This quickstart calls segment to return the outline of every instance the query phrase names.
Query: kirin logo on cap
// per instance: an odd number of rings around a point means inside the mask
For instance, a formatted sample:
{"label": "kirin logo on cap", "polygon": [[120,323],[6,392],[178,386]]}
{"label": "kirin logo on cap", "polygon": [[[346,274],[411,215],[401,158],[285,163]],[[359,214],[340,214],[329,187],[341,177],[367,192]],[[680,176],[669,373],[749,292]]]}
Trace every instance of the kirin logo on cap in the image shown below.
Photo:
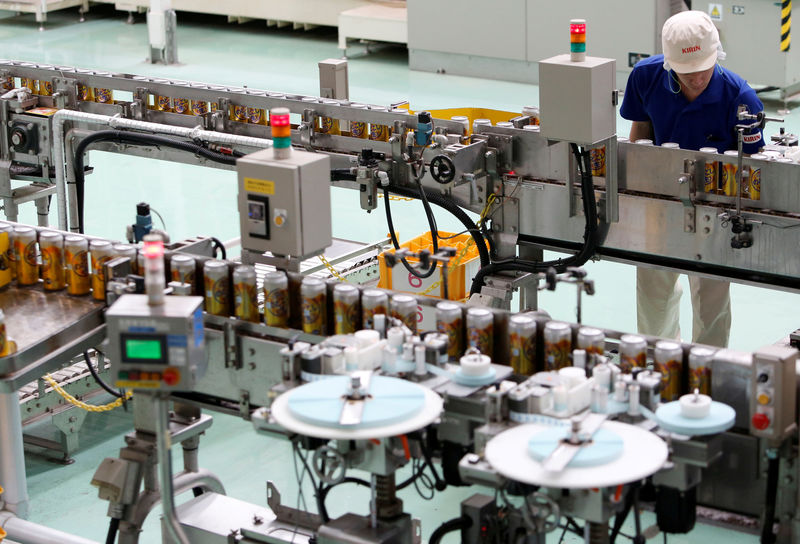
{"label": "kirin logo on cap", "polygon": [[688,54],[696,52],[701,50],[701,48],[699,45],[695,45],[687,48],[682,48],[682,54]]}

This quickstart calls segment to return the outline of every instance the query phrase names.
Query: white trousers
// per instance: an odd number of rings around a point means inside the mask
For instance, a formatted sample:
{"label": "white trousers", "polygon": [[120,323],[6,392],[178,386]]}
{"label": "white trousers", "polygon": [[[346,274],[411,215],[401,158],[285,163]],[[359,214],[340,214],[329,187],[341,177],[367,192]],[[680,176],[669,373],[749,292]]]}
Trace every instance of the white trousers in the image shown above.
{"label": "white trousers", "polygon": [[[680,327],[679,316],[682,288],[678,281],[679,273],[670,271],[642,268],[637,268],[637,317],[639,333],[680,340]],[[731,313],[729,287],[729,282],[688,275],[693,309],[693,321],[692,342],[722,347],[727,347],[731,324]]]}

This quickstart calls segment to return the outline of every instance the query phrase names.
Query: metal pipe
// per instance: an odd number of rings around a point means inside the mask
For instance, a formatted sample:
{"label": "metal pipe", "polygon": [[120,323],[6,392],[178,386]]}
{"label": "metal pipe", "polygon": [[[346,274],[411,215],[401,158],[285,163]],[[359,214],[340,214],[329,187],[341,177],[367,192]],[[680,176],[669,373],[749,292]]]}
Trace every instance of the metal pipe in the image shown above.
{"label": "metal pipe", "polygon": [[7,534],[8,539],[23,544],[98,544],[97,542],[24,520],[7,511],[2,511],[0,514],[0,525]]}
{"label": "metal pipe", "polygon": [[182,544],[191,544],[182,529],[175,513],[170,446],[168,405],[170,400],[157,393],[152,398],[153,406],[156,418],[156,438],[157,442],[156,451],[159,468],[162,507],[166,532],[172,537],[173,541]]}
{"label": "metal pipe", "polygon": [[29,501],[25,469],[21,415],[19,407],[19,398],[16,392],[10,393],[0,393],[0,486],[4,487],[3,499],[6,509],[23,518],[27,517],[29,513]]}
{"label": "metal pipe", "polygon": [[55,165],[56,176],[55,180],[58,204],[59,229],[67,231],[66,177],[64,124],[68,121],[75,121],[90,124],[108,125],[113,128],[137,130],[192,139],[198,139],[212,143],[226,145],[238,145],[259,148],[270,148],[273,142],[268,139],[250,137],[205,130],[199,127],[191,128],[186,128],[95,114],[71,110],[62,109],[52,116],[53,136],[53,158]]}

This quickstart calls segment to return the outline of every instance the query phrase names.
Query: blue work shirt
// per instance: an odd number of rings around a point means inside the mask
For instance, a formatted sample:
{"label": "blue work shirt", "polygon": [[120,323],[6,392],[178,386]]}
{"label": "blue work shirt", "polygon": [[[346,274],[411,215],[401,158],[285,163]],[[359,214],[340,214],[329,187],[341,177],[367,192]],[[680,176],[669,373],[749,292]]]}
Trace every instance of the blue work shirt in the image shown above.
{"label": "blue work shirt", "polygon": [[[664,55],[656,55],[637,62],[629,78],[620,112],[623,118],[633,121],[650,121],[653,127],[656,146],[668,142],[678,143],[681,148],[697,150],[703,147],[715,147],[721,152],[737,149],[737,109],[740,104],[746,104],[752,114],[763,111],[763,105],[752,88],[738,75],[717,65],[707,88],[692,102],[688,102],[681,91],[676,73],[663,69]],[[745,132],[744,153],[754,154],[765,144],[760,130]]]}

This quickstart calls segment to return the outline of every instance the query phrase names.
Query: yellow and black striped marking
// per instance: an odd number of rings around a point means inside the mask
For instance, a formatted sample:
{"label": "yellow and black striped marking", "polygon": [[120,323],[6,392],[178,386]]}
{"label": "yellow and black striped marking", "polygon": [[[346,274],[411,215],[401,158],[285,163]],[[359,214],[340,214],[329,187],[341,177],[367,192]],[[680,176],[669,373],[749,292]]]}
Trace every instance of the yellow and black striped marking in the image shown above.
{"label": "yellow and black striped marking", "polygon": [[791,43],[791,22],[792,0],[782,0],[781,19],[781,41],[780,48],[782,52],[789,51]]}

